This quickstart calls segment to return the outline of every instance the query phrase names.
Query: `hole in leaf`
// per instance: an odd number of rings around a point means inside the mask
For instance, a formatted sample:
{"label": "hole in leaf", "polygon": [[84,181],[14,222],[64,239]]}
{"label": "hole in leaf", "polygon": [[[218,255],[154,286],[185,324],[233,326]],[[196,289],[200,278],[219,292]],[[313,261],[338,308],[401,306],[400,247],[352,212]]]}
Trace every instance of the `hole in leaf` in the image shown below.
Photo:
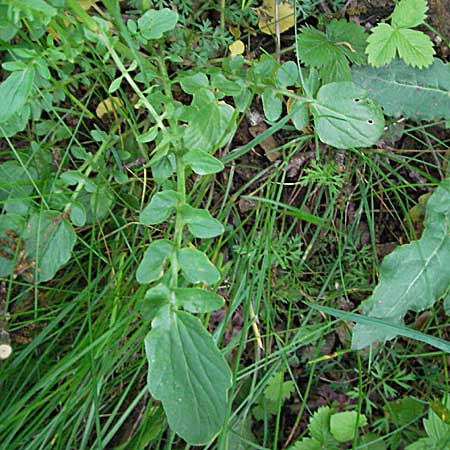
{"label": "hole in leaf", "polygon": [[356,103],[358,103],[362,100],[359,98],[355,98],[352,100]]}
{"label": "hole in leaf", "polygon": [[368,119],[367,122],[370,126],[371,125],[375,122],[371,119]]}

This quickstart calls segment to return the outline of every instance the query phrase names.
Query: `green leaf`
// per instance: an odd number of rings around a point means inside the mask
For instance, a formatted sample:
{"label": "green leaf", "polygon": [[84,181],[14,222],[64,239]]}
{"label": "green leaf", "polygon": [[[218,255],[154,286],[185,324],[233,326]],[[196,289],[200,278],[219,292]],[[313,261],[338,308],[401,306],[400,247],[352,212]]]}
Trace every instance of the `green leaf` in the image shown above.
{"label": "green leaf", "polygon": [[276,80],[279,86],[283,88],[290,86],[296,85],[299,81],[299,70],[297,64],[293,61],[288,61],[278,68],[276,75]]}
{"label": "green leaf", "polygon": [[16,113],[20,113],[23,107],[31,95],[35,73],[34,69],[31,68],[20,71],[16,71],[9,75],[7,79],[0,84],[0,96],[1,100],[0,107],[0,124],[4,123]]}
{"label": "green leaf", "polygon": [[230,80],[221,73],[215,73],[211,75],[211,86],[219,93],[221,98],[225,96],[240,96],[244,88],[241,84],[235,81]]}
{"label": "green leaf", "polygon": [[183,91],[191,95],[195,94],[199,89],[206,87],[209,85],[208,77],[204,74],[200,72],[196,72],[198,73],[177,78],[177,80],[180,84]]}
{"label": "green leaf", "polygon": [[355,67],[352,71],[354,82],[368,91],[372,98],[381,103],[386,114],[395,117],[403,116],[413,119],[431,120],[442,117],[450,119],[450,65],[446,64],[439,60],[435,60],[431,66],[425,69],[413,69],[400,60],[395,60],[390,65],[381,68],[363,67]]}
{"label": "green leaf", "polygon": [[326,32],[329,40],[334,43],[335,46],[352,62],[359,64],[364,64],[366,61],[365,51],[368,36],[363,27],[351,21],[332,19],[326,26]]}
{"label": "green leaf", "polygon": [[[428,345],[433,346],[447,353],[450,353],[450,342],[418,331],[402,325],[398,325],[387,321],[364,315],[347,312],[324,306],[320,306],[316,304],[304,301],[309,307],[333,316],[347,320],[353,321],[358,324],[367,325],[369,331],[372,330],[372,334],[388,332],[392,332],[396,335],[402,336],[422,342]],[[372,336],[374,342],[377,341],[377,337]]]}
{"label": "green leaf", "polygon": [[221,308],[224,303],[224,299],[219,295],[204,289],[196,288],[175,288],[174,291],[176,305],[183,308],[188,311],[194,313],[207,313]]}
{"label": "green leaf", "polygon": [[338,442],[342,443],[354,439],[355,433],[355,429],[367,425],[367,420],[364,415],[360,415],[355,411],[346,411],[333,414],[330,418],[330,430],[333,436]]}
{"label": "green leaf", "polygon": [[289,449],[291,450],[337,450],[339,447],[337,443],[330,432],[330,418],[334,411],[329,406],[322,406],[316,411],[310,419],[309,425],[308,427],[312,438],[304,438]]}
{"label": "green leaf", "polygon": [[204,445],[214,438],[223,426],[227,407],[227,391],[231,384],[231,372],[223,357],[217,348],[211,336],[207,333],[199,319],[184,312],[171,310],[170,305],[160,309],[152,324],[152,329],[145,339],[145,348],[149,363],[148,388],[154,397],[162,401],[170,427],[191,445]]}
{"label": "green leaf", "polygon": [[143,210],[140,214],[140,221],[144,224],[159,224],[166,220],[175,209],[180,199],[180,195],[176,191],[170,190],[165,190],[160,192],[159,192],[153,196],[150,202]]}
{"label": "green leaf", "polygon": [[263,106],[264,113],[268,121],[276,121],[280,116],[282,112],[282,101],[274,91],[274,90],[270,88],[266,88],[263,92],[261,97]]}
{"label": "green leaf", "polygon": [[279,371],[274,374],[269,381],[267,386],[264,391],[264,396],[269,400],[275,402],[279,402],[283,403],[290,398],[291,394],[295,391],[295,383],[292,381],[284,381],[284,376],[283,372]]}
{"label": "green leaf", "polygon": [[292,114],[291,119],[296,129],[300,131],[304,129],[309,123],[309,111],[306,102],[302,102],[297,100],[293,100],[290,109],[290,113]]}
{"label": "green leaf", "polygon": [[187,224],[189,230],[195,237],[202,238],[213,238],[223,233],[224,229],[222,224],[216,219],[214,219],[208,211],[203,209],[194,208],[189,205],[185,204],[178,209],[182,216],[184,223]]}
{"label": "green leaf", "polygon": [[297,49],[300,60],[309,66],[318,67],[322,66],[335,57],[337,49],[335,47],[328,39],[326,34],[312,27],[307,26],[302,28],[297,39]]}
{"label": "green leaf", "polygon": [[151,288],[147,291],[143,300],[139,302],[138,307],[141,314],[144,319],[150,321],[154,319],[158,312],[160,308],[170,303],[171,299],[171,293],[170,289],[166,286],[161,283],[156,286]]}
{"label": "green leaf", "polygon": [[71,205],[70,214],[70,218],[72,222],[75,226],[84,226],[87,220],[87,215],[86,210],[84,206],[81,202],[73,202]]}
{"label": "green leaf", "polygon": [[113,93],[120,88],[121,83],[123,79],[123,76],[121,76],[113,80],[108,89],[108,93]]}
{"label": "green leaf", "polygon": [[318,92],[317,99],[312,102],[311,109],[314,116],[317,132],[321,141],[338,148],[369,147],[376,143],[384,130],[384,117],[381,109],[377,103],[370,99],[366,91],[349,82],[333,83],[322,86]]}
{"label": "green leaf", "polygon": [[388,402],[388,407],[389,417],[393,424],[400,426],[413,421],[422,415],[424,407],[422,403],[412,397],[408,397],[393,401]]}
{"label": "green leaf", "polygon": [[167,8],[164,8],[160,10],[149,10],[137,21],[140,29],[140,33],[144,38],[149,40],[162,38],[163,34],[174,29],[178,21],[178,13]]}
{"label": "green leaf", "polygon": [[185,165],[190,166],[194,172],[200,175],[207,175],[216,173],[220,172],[225,168],[222,162],[213,156],[206,152],[202,150],[191,150],[184,155],[182,159]]}
{"label": "green leaf", "polygon": [[213,284],[220,280],[220,273],[204,253],[196,249],[190,248],[183,248],[178,251],[178,261],[184,276],[190,283],[198,283],[203,282],[207,284]]}
{"label": "green leaf", "polygon": [[[429,411],[428,418],[423,420],[423,424],[426,432],[428,436],[432,439],[437,448],[447,448],[450,442],[450,425],[446,423],[430,408]],[[448,398],[446,404],[446,409],[450,408],[450,398]]]}
{"label": "green leaf", "polygon": [[330,433],[330,417],[334,414],[334,410],[327,406],[323,406],[318,408],[311,418],[309,424],[309,429],[311,436],[323,445],[327,443],[331,444],[333,439]]}
{"label": "green leaf", "polygon": [[219,104],[213,93],[207,89],[200,89],[194,95],[194,99],[188,109],[188,125],[184,133],[184,142],[187,148],[198,150],[202,150],[207,152],[212,151],[228,142],[234,133],[235,126],[234,113],[234,108],[227,104]]}
{"label": "green leaf", "polygon": [[138,267],[136,275],[137,281],[141,284],[147,284],[153,281],[155,281],[162,277],[164,273],[164,267],[173,250],[173,244],[167,240],[158,240],[151,243],[145,252],[142,260]]}
{"label": "green leaf", "polygon": [[405,450],[434,450],[434,446],[435,442],[430,438],[422,438],[412,444],[407,446]]}
{"label": "green leaf", "polygon": [[361,447],[365,449],[366,450],[387,450],[387,448],[383,437],[375,433],[370,432],[366,432],[361,438],[360,441]]}
{"label": "green leaf", "polygon": [[37,173],[35,169],[31,167],[26,168],[14,161],[8,161],[0,164],[0,201],[7,212],[25,215],[33,204],[33,201],[30,197],[34,189],[33,181],[37,179]]}
{"label": "green leaf", "polygon": [[388,24],[384,23],[380,23],[372,29],[372,33],[368,38],[368,44],[366,50],[368,57],[368,62],[373,66],[377,67],[390,63],[395,56],[396,52],[396,45],[394,37],[394,29]]}
{"label": "green leaf", "polygon": [[0,277],[8,277],[13,274],[17,256],[17,247],[20,241],[25,225],[25,219],[21,216],[13,214],[4,214],[0,216]]}
{"label": "green leaf", "polygon": [[398,28],[412,28],[417,26],[421,24],[425,21],[427,9],[427,0],[400,0],[395,6],[394,11],[392,15],[392,23],[393,27]]}
{"label": "green leaf", "polygon": [[[399,247],[384,259],[380,267],[379,282],[367,304],[367,313],[369,317],[374,317],[395,325],[403,325],[406,313],[410,310],[418,312],[432,307],[438,299],[444,296],[450,284],[450,179],[446,179],[440,185],[429,199],[427,204],[423,235],[420,239]],[[353,330],[352,348],[360,349],[375,342],[391,339],[397,336],[396,332],[387,328],[376,328],[358,323]]]}
{"label": "green leaf", "polygon": [[33,213],[30,217],[24,231],[23,236],[25,243],[25,251],[29,259],[34,261],[36,282],[38,283],[51,280],[59,269],[62,266],[70,259],[76,240],[76,235],[71,224],[62,217],[60,213],[53,211],[43,211]]}
{"label": "green leaf", "polygon": [[352,22],[334,19],[326,25],[326,34],[312,27],[303,27],[297,41],[297,47],[299,54],[299,58],[307,65],[319,68],[320,76],[325,84],[338,81],[351,81],[349,61],[361,64],[365,62],[364,52],[366,45],[366,36],[364,28]]}
{"label": "green leaf", "polygon": [[430,38],[422,32],[408,29],[401,29],[394,34],[396,45],[400,56],[405,62],[413,67],[417,67],[421,68],[426,67],[432,64],[434,60],[433,56],[435,52]]}
{"label": "green leaf", "polygon": [[414,67],[424,67],[432,65],[434,52],[433,45],[429,37],[421,31],[417,31],[409,29],[422,23],[425,18],[426,8],[426,0],[401,0],[395,7],[392,17],[392,25],[381,23],[374,28],[368,39],[368,44],[366,51],[369,57],[369,63],[376,67],[390,63],[398,50],[400,57],[408,64]]}

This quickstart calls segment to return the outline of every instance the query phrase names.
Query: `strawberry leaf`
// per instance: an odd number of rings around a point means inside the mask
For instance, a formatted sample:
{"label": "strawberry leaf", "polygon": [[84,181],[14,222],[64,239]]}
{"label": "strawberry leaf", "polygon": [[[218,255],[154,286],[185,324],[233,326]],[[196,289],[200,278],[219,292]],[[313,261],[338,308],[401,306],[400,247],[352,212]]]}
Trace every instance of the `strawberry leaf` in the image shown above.
{"label": "strawberry leaf", "polygon": [[426,0],[400,0],[397,4],[392,15],[392,26],[395,28],[412,28],[417,26],[423,23],[426,17],[427,5]]}
{"label": "strawberry leaf", "polygon": [[396,50],[395,41],[393,37],[394,30],[390,25],[383,23],[379,24],[373,29],[371,34],[368,39],[368,45],[365,52],[368,54],[368,61],[372,66],[377,67],[387,64],[395,58]]}
{"label": "strawberry leaf", "polygon": [[422,32],[409,29],[400,29],[395,34],[396,45],[400,56],[409,66],[423,68],[432,64],[434,52],[433,45],[429,37]]}

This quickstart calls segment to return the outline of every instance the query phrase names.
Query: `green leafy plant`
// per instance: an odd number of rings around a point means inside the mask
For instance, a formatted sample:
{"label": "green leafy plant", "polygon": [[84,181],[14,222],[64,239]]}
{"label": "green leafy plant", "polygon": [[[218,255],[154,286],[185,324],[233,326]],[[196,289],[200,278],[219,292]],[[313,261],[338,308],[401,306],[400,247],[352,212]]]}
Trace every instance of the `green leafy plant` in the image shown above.
{"label": "green leafy plant", "polygon": [[439,400],[435,400],[431,405],[431,408],[429,409],[428,418],[423,420],[423,425],[428,437],[421,438],[412,444],[407,446],[405,450],[447,449],[450,445],[450,424],[449,415],[450,401],[447,397],[447,401],[443,405]]}
{"label": "green leafy plant", "polygon": [[258,420],[263,420],[265,417],[277,414],[278,408],[287,400],[288,400],[295,389],[295,385],[293,381],[284,381],[284,372],[278,371],[272,375],[263,393],[259,398],[256,406],[252,410],[254,417]]}
{"label": "green leafy plant", "polygon": [[332,450],[340,448],[340,443],[348,442],[354,439],[355,435],[355,431],[367,424],[367,420],[364,415],[360,415],[355,411],[338,412],[327,406],[322,406],[313,414],[309,421],[308,430],[311,437],[307,437],[300,440],[290,447],[290,450],[319,450],[323,449]]}
{"label": "green leafy plant", "polygon": [[[380,106],[368,96],[367,92],[351,82],[339,82],[320,85],[316,72],[312,70],[306,80],[293,62],[287,62],[280,66],[275,61],[268,58],[264,58],[250,70],[250,77],[256,83],[265,85],[263,89],[255,89],[256,93],[261,93],[263,107],[266,117],[272,121],[278,119],[282,112],[282,99],[283,95],[290,99],[290,114],[294,123],[299,130],[305,127],[309,124],[309,110],[314,118],[315,129],[319,138],[323,142],[338,148],[350,148],[371,146],[378,140],[384,130],[384,117]],[[305,96],[295,95],[287,91],[287,86],[295,86],[304,91]],[[269,85],[274,85],[275,89]]]}
{"label": "green leafy plant", "polygon": [[[433,307],[436,301],[446,296],[444,305],[447,312],[450,311],[449,303],[448,288],[450,284],[450,271],[445,262],[450,254],[450,179],[442,182],[427,202],[424,230],[420,239],[406,245],[402,245],[384,259],[380,269],[380,280],[371,297],[364,305],[364,312],[370,318],[376,318],[397,326],[404,324],[404,317],[409,310],[420,311]],[[353,330],[352,346],[356,349],[360,349],[370,344],[395,338],[397,334],[393,329],[389,329],[382,326],[371,326],[358,323]]]}
{"label": "green leafy plant", "polygon": [[297,38],[297,50],[300,60],[308,66],[318,68],[320,77],[324,84],[334,82],[351,81],[350,63],[363,64],[366,62],[365,50],[367,37],[364,28],[353,22],[333,19],[325,25],[325,33],[313,27],[303,27]]}
{"label": "green leafy plant", "polygon": [[396,5],[393,13],[391,17],[391,24],[384,23],[380,23],[372,29],[372,34],[369,36],[366,51],[369,63],[376,67],[390,63],[397,53],[408,65],[421,68],[426,67],[432,64],[434,52],[433,45],[430,39],[425,33],[412,29],[424,23],[426,17],[427,5],[426,0],[400,0]]}

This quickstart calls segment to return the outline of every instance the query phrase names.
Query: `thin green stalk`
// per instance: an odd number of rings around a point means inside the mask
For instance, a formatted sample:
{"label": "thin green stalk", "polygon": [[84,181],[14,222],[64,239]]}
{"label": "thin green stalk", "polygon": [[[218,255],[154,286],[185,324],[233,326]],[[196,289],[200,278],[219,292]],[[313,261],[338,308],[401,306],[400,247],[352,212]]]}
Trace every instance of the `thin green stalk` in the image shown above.
{"label": "thin green stalk", "polygon": [[163,133],[167,132],[166,126],[164,124],[161,118],[148,100],[133,79],[123,64],[119,56],[115,50],[112,46],[107,36],[103,34],[98,34],[101,41],[107,48],[114,62],[124,78],[125,78],[144,106],[149,111],[156,123]]}

